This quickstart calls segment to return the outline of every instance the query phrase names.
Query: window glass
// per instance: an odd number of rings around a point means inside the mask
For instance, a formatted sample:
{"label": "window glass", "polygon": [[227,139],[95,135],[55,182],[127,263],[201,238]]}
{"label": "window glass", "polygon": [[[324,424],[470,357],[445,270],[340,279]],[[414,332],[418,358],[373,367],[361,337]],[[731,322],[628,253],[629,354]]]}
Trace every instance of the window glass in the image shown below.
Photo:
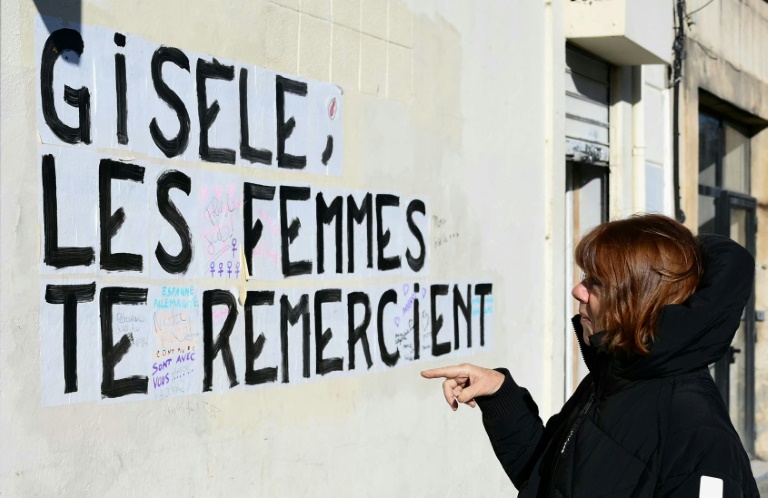
{"label": "window glass", "polygon": [[723,188],[729,190],[749,194],[749,138],[737,130],[725,123],[725,152],[723,160]]}
{"label": "window glass", "polygon": [[699,195],[698,198],[698,233],[702,234],[705,233],[715,233],[716,198],[711,196]]}
{"label": "window glass", "polygon": [[699,184],[716,187],[717,186],[717,165],[720,159],[721,127],[721,122],[717,119],[700,113],[699,118]]}
{"label": "window glass", "polygon": [[576,228],[575,232],[579,239],[588,231],[600,224],[604,221],[604,213],[606,209],[603,193],[605,189],[604,180],[605,174],[604,169],[597,167],[589,168],[577,167],[574,177],[576,186],[574,193],[576,220]]}

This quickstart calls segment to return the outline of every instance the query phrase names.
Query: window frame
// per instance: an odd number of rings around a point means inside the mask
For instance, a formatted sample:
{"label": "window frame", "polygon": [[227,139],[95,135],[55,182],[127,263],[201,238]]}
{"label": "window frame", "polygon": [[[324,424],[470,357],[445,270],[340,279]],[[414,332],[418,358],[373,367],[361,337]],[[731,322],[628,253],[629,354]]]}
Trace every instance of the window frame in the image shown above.
{"label": "window frame", "polygon": [[[752,147],[751,140],[754,135],[753,131],[749,126],[731,119],[723,114],[701,105],[698,112],[699,120],[699,130],[698,135],[701,142],[700,124],[702,115],[715,120],[719,121],[719,135],[717,155],[715,163],[715,186],[707,185],[703,185],[697,180],[699,194],[718,197],[721,191],[725,189],[723,185],[723,165],[726,152],[726,125],[743,135],[747,140],[748,147],[747,149],[746,166],[747,170],[745,173],[747,184],[747,192],[739,192],[750,196],[752,184],[751,178],[752,170],[751,166],[752,154]],[[699,168],[701,160],[699,158]]]}

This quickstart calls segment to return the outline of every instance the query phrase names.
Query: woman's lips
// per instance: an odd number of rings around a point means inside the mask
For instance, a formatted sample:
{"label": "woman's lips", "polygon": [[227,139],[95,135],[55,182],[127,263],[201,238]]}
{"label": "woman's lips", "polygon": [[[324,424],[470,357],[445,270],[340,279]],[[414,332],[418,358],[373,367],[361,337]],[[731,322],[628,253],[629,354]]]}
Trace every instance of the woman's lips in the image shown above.
{"label": "woman's lips", "polygon": [[581,319],[582,322],[589,322],[592,321],[588,318],[584,316],[582,316]]}

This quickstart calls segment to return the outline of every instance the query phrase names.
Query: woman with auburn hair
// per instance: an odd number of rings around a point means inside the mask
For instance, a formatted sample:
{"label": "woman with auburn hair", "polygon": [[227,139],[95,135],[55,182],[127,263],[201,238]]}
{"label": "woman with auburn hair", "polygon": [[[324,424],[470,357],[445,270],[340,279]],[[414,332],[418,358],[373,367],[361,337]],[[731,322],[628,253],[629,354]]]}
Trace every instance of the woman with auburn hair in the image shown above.
{"label": "woman with auburn hair", "polygon": [[506,368],[492,370],[467,364],[423,371],[425,378],[443,378],[444,396],[454,411],[460,403],[481,407],[484,426],[498,459],[522,497],[759,497],[746,453],[729,418],[725,404],[707,368],[722,357],[730,346],[753,286],[754,260],[746,249],[727,238],[713,235],[694,236],[686,227],[662,215],[641,215],[600,225],[583,237],[575,251],[575,258],[585,275],[571,293],[579,303],[579,313],[571,320],[589,373],[560,411],[544,425],[528,391],[517,385]]}

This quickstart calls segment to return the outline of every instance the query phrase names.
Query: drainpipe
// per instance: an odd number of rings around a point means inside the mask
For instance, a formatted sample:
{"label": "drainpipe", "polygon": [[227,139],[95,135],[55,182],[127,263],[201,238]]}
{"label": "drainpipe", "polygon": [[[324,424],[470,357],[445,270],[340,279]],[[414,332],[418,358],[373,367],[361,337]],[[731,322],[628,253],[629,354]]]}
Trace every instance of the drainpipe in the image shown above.
{"label": "drainpipe", "polygon": [[682,76],[682,69],[683,61],[686,57],[685,46],[685,0],[677,0],[675,5],[677,26],[673,49],[674,53],[673,70],[673,168],[674,210],[676,219],[681,223],[685,223],[685,215],[681,207],[680,186],[680,129],[679,118],[680,84]]}
{"label": "drainpipe", "polygon": [[645,130],[644,126],[645,118],[643,96],[643,66],[631,66],[632,102],[632,160],[633,182],[633,212],[645,212],[647,209],[645,196],[647,188],[645,173]]}

